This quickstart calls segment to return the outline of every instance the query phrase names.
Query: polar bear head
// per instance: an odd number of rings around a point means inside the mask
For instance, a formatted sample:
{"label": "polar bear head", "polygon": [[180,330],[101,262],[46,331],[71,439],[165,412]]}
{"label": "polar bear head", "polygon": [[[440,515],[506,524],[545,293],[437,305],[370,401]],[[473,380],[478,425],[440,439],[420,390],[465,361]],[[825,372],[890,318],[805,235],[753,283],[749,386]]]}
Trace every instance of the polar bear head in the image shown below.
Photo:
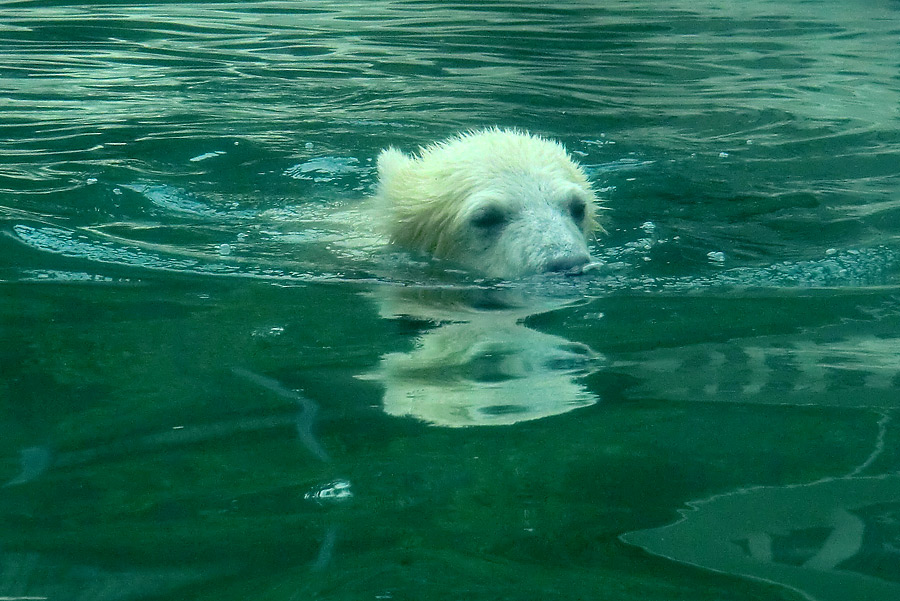
{"label": "polar bear head", "polygon": [[377,162],[379,182],[376,196],[386,232],[392,242],[407,248],[425,251],[493,277],[514,278],[541,272],[577,272],[591,260],[587,243],[589,237],[598,227],[596,216],[598,201],[584,173],[559,143],[520,131],[493,129],[471,132],[422,149],[412,157],[392,147],[381,152]]}

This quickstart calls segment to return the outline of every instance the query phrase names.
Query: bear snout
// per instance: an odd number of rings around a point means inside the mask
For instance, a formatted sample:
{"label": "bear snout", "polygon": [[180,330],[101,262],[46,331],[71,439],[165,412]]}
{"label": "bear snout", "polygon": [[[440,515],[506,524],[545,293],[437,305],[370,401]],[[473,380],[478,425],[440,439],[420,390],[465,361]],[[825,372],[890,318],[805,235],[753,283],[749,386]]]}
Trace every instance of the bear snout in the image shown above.
{"label": "bear snout", "polygon": [[590,258],[587,254],[577,253],[556,256],[545,263],[545,272],[564,272],[568,275],[580,275],[584,267],[590,262]]}

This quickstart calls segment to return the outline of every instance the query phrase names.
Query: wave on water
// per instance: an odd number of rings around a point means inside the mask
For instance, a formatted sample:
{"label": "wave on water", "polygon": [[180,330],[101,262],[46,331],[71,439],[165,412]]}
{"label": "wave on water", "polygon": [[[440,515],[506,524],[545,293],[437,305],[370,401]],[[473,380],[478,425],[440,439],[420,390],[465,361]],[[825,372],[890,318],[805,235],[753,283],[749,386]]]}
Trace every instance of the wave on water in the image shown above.
{"label": "wave on water", "polygon": [[[397,266],[398,256],[383,252],[370,253],[364,249],[341,257],[329,252],[329,263],[320,263],[297,256],[275,259],[268,250],[254,249],[252,245],[239,256],[231,256],[234,252],[231,244],[214,245],[208,252],[192,251],[172,245],[130,243],[104,235],[101,228],[68,229],[56,226],[18,223],[11,228],[15,238],[29,247],[44,252],[108,265],[209,276],[245,277],[297,282],[326,281],[368,281],[378,272],[377,281],[425,285],[435,282],[433,269],[427,269],[427,263],[420,263],[419,282],[402,279],[417,277],[415,272],[405,268],[399,280],[391,278],[391,268]],[[565,278],[558,288],[590,295],[619,291],[656,293],[718,291],[753,288],[776,289],[862,287],[896,285],[900,266],[900,252],[887,246],[828,251],[823,257],[800,261],[786,261],[766,266],[740,266],[705,274],[659,277],[641,273],[642,253],[650,247],[641,240],[622,246],[602,249],[602,259],[589,274],[578,278]],[[310,236],[273,232],[263,229],[285,246],[317,246],[333,239],[334,232],[318,232]],[[536,281],[551,291],[557,278],[541,275],[520,283],[526,289]],[[503,284],[513,288],[518,287],[516,282]],[[469,282],[486,283],[477,278]]]}

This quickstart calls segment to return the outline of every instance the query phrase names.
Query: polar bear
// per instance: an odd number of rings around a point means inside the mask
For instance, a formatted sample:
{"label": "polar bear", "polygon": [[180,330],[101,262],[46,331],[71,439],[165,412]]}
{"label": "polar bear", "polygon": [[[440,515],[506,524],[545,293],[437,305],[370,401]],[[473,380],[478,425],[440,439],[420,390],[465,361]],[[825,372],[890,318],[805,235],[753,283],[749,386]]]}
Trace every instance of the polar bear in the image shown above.
{"label": "polar bear", "polygon": [[492,277],[510,279],[543,272],[579,273],[591,260],[587,240],[599,228],[596,216],[599,203],[585,174],[559,143],[521,131],[494,128],[469,132],[422,149],[413,157],[391,147],[382,151],[377,160],[378,184],[375,200],[385,233],[392,243],[414,250],[421,250]]}

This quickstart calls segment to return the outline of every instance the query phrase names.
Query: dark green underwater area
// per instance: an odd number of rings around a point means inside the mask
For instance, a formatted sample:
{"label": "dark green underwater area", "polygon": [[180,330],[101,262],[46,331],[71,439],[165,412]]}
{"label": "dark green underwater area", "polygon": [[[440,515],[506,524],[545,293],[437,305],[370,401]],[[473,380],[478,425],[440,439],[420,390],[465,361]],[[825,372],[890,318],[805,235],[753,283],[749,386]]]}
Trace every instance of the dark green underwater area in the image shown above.
{"label": "dark green underwater area", "polygon": [[[900,40],[900,1],[568,1],[553,3],[508,1],[92,2],[0,0],[0,599],[112,601],[136,600],[657,601],[789,600],[850,601],[900,598]],[[493,126],[525,130],[561,142],[586,171],[603,205],[603,231],[590,245],[596,264],[581,276],[541,275],[504,283],[383,243],[366,208],[376,184],[375,157],[386,146],[409,151],[462,132]]]}

